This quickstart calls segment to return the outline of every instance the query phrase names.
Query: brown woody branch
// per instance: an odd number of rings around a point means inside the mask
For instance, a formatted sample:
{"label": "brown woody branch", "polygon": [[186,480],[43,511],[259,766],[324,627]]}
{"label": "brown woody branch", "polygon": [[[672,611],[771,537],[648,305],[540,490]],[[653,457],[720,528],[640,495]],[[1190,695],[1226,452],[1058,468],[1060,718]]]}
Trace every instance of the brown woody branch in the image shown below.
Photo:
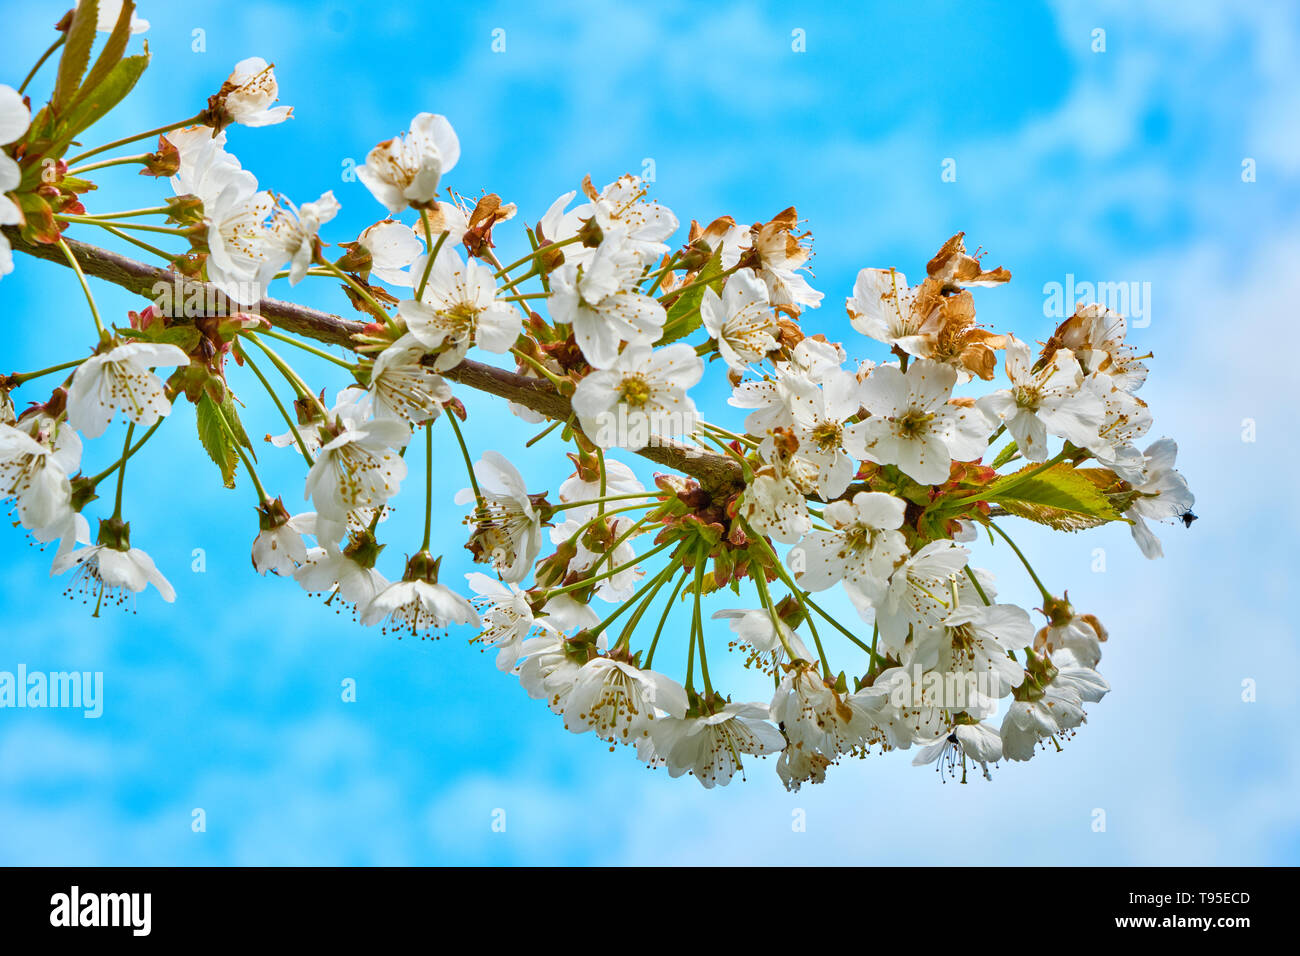
{"label": "brown woody branch", "polygon": [[[73,239],[65,240],[84,272],[152,300],[159,296],[159,284],[179,289],[184,302],[202,296],[196,300],[216,304],[219,313],[256,312],[278,329],[321,342],[356,350],[356,336],[366,327],[364,323],[293,303],[265,298],[253,308],[238,306],[208,284],[131,259],[127,256]],[[467,359],[443,374],[449,379],[473,389],[502,397],[555,420],[567,420],[573,411],[568,399],[543,380]],[[738,487],[742,481],[738,464],[725,456],[695,449],[684,444],[665,440],[662,444],[643,449],[639,454],[657,464],[691,476],[710,488]],[[24,242],[16,229],[5,228],[4,234],[9,238],[15,250],[68,267],[68,263],[57,245]]]}

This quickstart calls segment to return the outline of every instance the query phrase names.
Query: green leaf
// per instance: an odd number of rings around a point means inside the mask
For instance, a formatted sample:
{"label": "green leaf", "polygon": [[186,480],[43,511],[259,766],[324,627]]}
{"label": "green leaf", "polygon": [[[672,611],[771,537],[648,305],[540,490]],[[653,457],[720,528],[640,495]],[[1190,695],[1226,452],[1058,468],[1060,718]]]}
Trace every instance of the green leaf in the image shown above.
{"label": "green leaf", "polygon": [[999,504],[1011,514],[1061,530],[1074,531],[1097,526],[1110,521],[1123,520],[1110,501],[1091,478],[1065,462],[1034,474],[1042,466],[1034,463],[1010,475],[1003,476],[989,485],[981,497],[990,502]]}
{"label": "green leaf", "polygon": [[78,90],[89,63],[91,51],[97,30],[98,10],[98,0],[81,0],[76,5],[68,31],[64,50],[61,56],[54,89],[50,102],[51,110],[57,114],[62,113],[65,107],[71,103]]}
{"label": "green leaf", "polygon": [[114,108],[132,90],[150,61],[149,53],[124,58],[112,68],[106,77],[95,89],[80,97],[61,125],[59,131],[59,151],[66,147],[67,143],[99,120]]}
{"label": "green leaf", "polygon": [[109,37],[73,100],[74,108],[86,97],[94,93],[98,87],[109,75],[122,58],[130,38],[130,26],[135,7],[134,0],[124,0],[119,16]]}
{"label": "green leaf", "polygon": [[1013,440],[1001,450],[991,463],[991,467],[995,469],[999,468],[1007,463],[1019,453],[1017,443]]}
{"label": "green leaf", "polygon": [[[234,440],[251,451],[252,445],[240,421],[229,391],[227,391],[219,406],[208,393],[204,391],[196,405],[196,422],[201,443],[211,458],[220,468],[225,486],[229,488],[235,488],[235,474],[239,459]],[[228,431],[225,422],[230,424]]]}
{"label": "green leaf", "polygon": [[[722,273],[721,258],[721,245],[718,250],[700,271],[695,280],[698,284],[679,295],[668,310],[663,334],[656,344],[663,345],[677,340],[697,330],[702,324],[700,306],[706,289],[714,286],[714,281]],[[719,293],[721,288],[715,288]]]}
{"label": "green leaf", "polygon": [[1122,480],[1111,470],[1104,468],[1081,468],[1077,471],[1088,478],[1106,497],[1116,512],[1123,513],[1130,507],[1140,494],[1129,483]]}
{"label": "green leaf", "polygon": [[222,409],[227,421],[230,425],[234,432],[239,444],[247,450],[253,461],[257,460],[254,447],[240,420],[234,400],[233,393],[227,390],[222,405]]}

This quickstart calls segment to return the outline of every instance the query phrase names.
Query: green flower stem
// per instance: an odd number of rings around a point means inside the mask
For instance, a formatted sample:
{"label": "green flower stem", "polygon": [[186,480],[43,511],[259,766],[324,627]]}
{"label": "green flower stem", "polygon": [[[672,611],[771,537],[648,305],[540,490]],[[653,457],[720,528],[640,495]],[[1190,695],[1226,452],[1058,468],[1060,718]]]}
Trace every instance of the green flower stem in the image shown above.
{"label": "green flower stem", "polygon": [[[784,567],[769,542],[761,536],[759,538],[772,563],[778,577],[786,586],[801,604],[805,603],[809,606],[813,606],[803,590],[798,587]],[[827,655],[808,616],[810,630],[824,670],[824,676],[828,678],[832,675]],[[847,630],[841,627],[838,622],[823,613],[828,621],[847,634]]]}
{"label": "green flower stem", "polygon": [[713,691],[708,670],[705,638],[702,620],[701,604],[705,559],[704,549],[702,547],[697,553],[696,558],[694,588],[694,601],[692,625],[692,630],[698,643],[702,678],[707,695],[712,695]]}
{"label": "green flower stem", "polygon": [[78,155],[67,160],[70,167],[90,157],[106,151],[144,139],[159,135],[184,126],[198,124],[203,118],[203,112],[189,118],[118,140],[106,144]]}
{"label": "green flower stem", "polygon": [[648,651],[644,665],[645,669],[650,669],[656,648],[671,611],[674,606],[679,595],[683,588],[690,573],[690,569],[683,568],[681,575],[665,606]]}
{"label": "green flower stem", "polygon": [[759,447],[760,443],[749,437],[737,434],[721,427],[704,421],[698,421],[697,425],[708,430],[731,440],[737,441],[750,447],[756,448]]}
{"label": "green flower stem", "polygon": [[108,335],[101,320],[98,310],[84,274],[79,263],[64,239],[60,237],[58,244],[65,257],[76,274],[86,298],[97,330],[101,341],[108,341]]}
{"label": "green flower stem", "polygon": [[165,419],[160,418],[154,425],[150,427],[136,444],[126,449],[120,458],[103,471],[89,479],[90,485],[97,485],[118,469],[143,446],[162,424]]}
{"label": "green flower stem", "polygon": [[424,292],[434,263],[438,254],[449,234],[447,231],[443,231],[435,243],[432,237],[431,226],[427,210],[422,208],[420,212],[425,237],[426,249],[428,253],[421,278],[415,291],[415,301],[422,301]]}
{"label": "green flower stem", "polygon": [[83,358],[27,373],[16,373],[10,376],[11,383],[16,386],[39,377],[76,367],[87,360]]}
{"label": "green flower stem", "polygon": [[134,431],[135,425],[133,421],[127,428],[125,436],[122,456],[119,461],[120,465],[117,477],[114,510],[111,518],[115,521],[120,520],[124,485],[125,463],[128,458],[131,447],[131,441]]}
{"label": "green flower stem", "polygon": [[[588,571],[588,573],[594,572],[603,564],[609,560],[618,547],[639,531],[650,518],[648,514],[635,522],[606,549]],[[596,520],[606,516],[602,513],[597,513]]]}
{"label": "green flower stem", "polygon": [[566,380],[558,376],[552,372],[534,358],[521,350],[515,348],[511,348],[511,354],[522,360],[532,367],[558,388]]}
{"label": "green flower stem", "polygon": [[259,336],[249,331],[240,333],[246,338],[251,341],[263,351],[285,378],[294,388],[300,397],[305,398],[313,402],[323,414],[328,414],[328,411],[320,400],[286,362],[281,357],[262,341]]}
{"label": "green flower stem", "polygon": [[590,631],[590,635],[593,639],[603,633],[625,610],[638,604],[645,595],[653,588],[657,588],[678,566],[675,560],[646,582],[626,601],[621,603],[617,609],[598,625]]}
{"label": "green flower stem", "polygon": [[[180,236],[189,236],[188,230],[173,227],[159,226],[137,223],[116,222],[116,228]],[[109,224],[93,217],[62,214],[57,214],[53,217],[58,221],[99,226],[107,228]]]}
{"label": "green flower stem", "polygon": [[1024,566],[1041,593],[1045,601],[1050,601],[1052,597],[1051,593],[1047,590],[1022,552],[1010,537],[996,525],[989,521],[987,525],[1007,542]]}
{"label": "green flower stem", "polygon": [[660,302],[696,288],[703,286],[707,286],[720,279],[724,279],[739,270],[742,267],[738,264],[730,269],[722,271],[718,275],[703,279],[699,279],[675,289],[658,297]]}
{"label": "green flower stem", "polygon": [[232,426],[224,414],[219,403],[212,401],[212,407],[240,458],[254,485],[258,498],[259,504],[270,500],[252,464]]}
{"label": "green flower stem", "polygon": [[433,440],[431,423],[426,423],[424,427],[426,434],[426,503],[423,540],[420,551],[427,551],[430,543],[432,502],[433,466]]}
{"label": "green flower stem", "polygon": [[653,502],[648,502],[645,506],[659,505],[663,500],[661,496],[657,496],[652,493],[643,491],[635,493],[629,493],[571,502],[562,502],[554,506],[552,510],[556,512],[577,507],[582,507],[609,502],[639,498],[652,498]]}
{"label": "green flower stem", "polygon": [[674,252],[665,265],[660,269],[656,271],[654,281],[644,294],[653,297],[655,293],[659,288],[666,275],[672,271],[680,258],[680,252]]}
{"label": "green flower stem", "polygon": [[60,33],[59,37],[50,46],[40,57],[19,86],[17,92],[22,94],[35,76],[41,67],[66,41],[67,37],[67,33]]}
{"label": "green flower stem", "polygon": [[580,241],[580,237],[574,236],[567,239],[550,243],[533,251],[508,265],[501,268],[494,274],[494,278],[502,278],[515,269],[534,259],[539,254],[545,250],[559,248]]}
{"label": "green flower stem", "polygon": [[[805,611],[805,619],[823,667],[825,677],[829,678],[831,674],[829,662],[813,620],[813,616]],[[805,599],[804,593],[796,588],[792,588],[790,593],[802,604]]]}
{"label": "green flower stem", "polygon": [[143,164],[152,154],[146,153],[102,161],[68,170],[68,176],[80,177],[86,173],[97,170],[114,166],[140,163]]}
{"label": "green flower stem", "polygon": [[964,569],[966,574],[983,602],[986,606],[990,606],[991,603],[988,597],[970,566],[966,565]]}
{"label": "green flower stem", "polygon": [[641,510],[652,506],[648,504],[635,504],[621,508],[613,509],[602,514],[595,515],[583,524],[572,534],[566,539],[569,543],[577,540],[591,527],[603,518],[632,511]]}
{"label": "green flower stem", "polygon": [[462,454],[476,502],[476,507],[482,509],[484,501],[474,470],[470,456],[455,414],[449,411],[446,416],[452,426]]}
{"label": "green flower stem", "polygon": [[516,289],[522,283],[533,277],[542,275],[537,268],[533,269],[511,280],[507,283],[497,288],[496,295],[500,296],[501,293]]}
{"label": "green flower stem", "polygon": [[98,224],[112,234],[166,261],[170,262],[178,256],[144,242],[132,236],[128,233],[105,223]]}
{"label": "green flower stem", "polygon": [[784,629],[769,592],[762,568],[756,573],[752,575],[759,593],[761,606],[767,610],[777,636],[786,653],[791,660],[799,659],[784,634]]}
{"label": "green flower stem", "polygon": [[540,432],[525,443],[525,447],[531,447],[559,427],[567,423],[562,419],[555,419]]}
{"label": "green flower stem", "polygon": [[236,339],[233,345],[235,353],[250,369],[258,379],[282,415],[295,439],[296,443],[309,467],[315,464],[299,431],[296,423],[265,376]]}
{"label": "green flower stem", "polygon": [[869,653],[873,662],[877,660],[874,647],[870,647],[840,623],[817,604],[805,593],[802,598],[802,603],[822,617],[859,648]]}
{"label": "green flower stem", "polygon": [[558,595],[582,589],[614,576],[624,571],[635,567],[639,562],[644,561],[667,548],[679,543],[673,539],[666,542],[625,564],[611,569],[599,575],[588,577],[568,585],[548,590],[545,595],[547,600]]}
{"label": "green flower stem", "polygon": [[[172,210],[168,207],[162,206],[115,212],[103,213],[97,213],[87,217],[99,220],[110,220],[130,218],[149,215],[169,215]],[[124,160],[114,160],[99,164],[94,166],[109,165],[126,161]]]}
{"label": "green flower stem", "polygon": [[[315,269],[309,268],[305,275],[309,277],[327,277],[332,279],[336,278],[333,272],[323,269]],[[291,274],[291,270],[287,269],[283,269],[275,273],[271,278],[276,279],[288,278]]]}
{"label": "green flower stem", "polygon": [[307,344],[293,337],[269,328],[259,329],[260,333],[295,346],[316,356],[350,371],[354,371],[356,366],[323,350]]}
{"label": "green flower stem", "polygon": [[596,447],[596,454],[598,463],[599,475],[597,515],[602,515],[605,510],[605,500],[607,493],[607,472],[605,456],[602,448]]}
{"label": "green flower stem", "polygon": [[677,568],[677,564],[670,564],[656,576],[657,584],[640,604],[636,611],[625,626],[616,645],[616,648],[627,648],[641,618],[652,604],[662,586],[668,582]]}
{"label": "green flower stem", "polygon": [[344,282],[370,307],[376,318],[382,318],[390,330],[396,332],[398,328],[396,323],[391,314],[378,303],[367,289],[362,286],[332,263],[322,258],[317,260],[317,264],[322,266],[336,277]]}

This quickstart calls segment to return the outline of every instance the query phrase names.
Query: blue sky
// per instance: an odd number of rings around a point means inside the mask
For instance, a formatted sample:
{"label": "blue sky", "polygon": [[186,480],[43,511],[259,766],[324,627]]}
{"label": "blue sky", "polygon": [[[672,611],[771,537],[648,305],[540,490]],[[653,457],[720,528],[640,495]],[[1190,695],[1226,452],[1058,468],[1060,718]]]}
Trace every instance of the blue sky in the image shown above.
{"label": "blue sky", "polygon": [[[136,544],[150,551],[180,592],[175,606],[143,596],[136,614],[91,619],[46,576],[49,558],[6,529],[0,669],[104,671],[105,716],[87,721],[77,711],[0,711],[0,863],[856,863],[1298,863],[1300,856],[1294,573],[1287,486],[1297,467],[1291,343],[1300,239],[1300,22],[1284,5],[1094,3],[735,5],[550,3],[545,11],[485,3],[443,9],[434,23],[418,6],[335,3],[144,4],[154,62],[124,108],[87,136],[95,144],[195,113],[237,60],[256,54],[273,61],[294,120],[276,128],[231,130],[230,146],[265,184],[303,202],[333,188],[344,209],[326,235],[347,240],[383,211],[343,170],[424,109],[448,115],[462,139],[462,160],[448,181],[463,192],[498,191],[531,221],[589,172],[598,184],[654,161],[656,195],[686,221],[729,213],[748,223],[794,204],[816,236],[815,285],[827,299],[806,325],[846,341],[853,357],[883,357],[850,331],[841,304],[859,267],[895,265],[912,275],[959,228],[1015,276],[1007,287],[977,294],[982,320],[1030,340],[1047,337],[1043,285],[1066,280],[1150,282],[1151,320],[1132,340],[1155,355],[1143,394],[1156,415],[1152,437],[1175,436],[1201,519],[1192,530],[1161,528],[1167,558],[1148,563],[1119,526],[1063,537],[1016,529],[1047,583],[1110,627],[1102,670],[1114,689],[1064,751],[995,772],[993,783],[945,785],[902,753],[841,765],[825,785],[785,794],[769,762],[754,761],[747,782],[708,792],[567,731],[457,632],[437,643],[384,638],[309,600],[293,583],[254,576],[247,555],[256,524],[246,487],[228,493],[193,438],[192,411],[183,405],[128,472],[127,511]],[[85,332],[84,301],[64,270],[21,257],[0,292],[10,322],[4,371],[36,368],[71,358],[65,330]],[[0,48],[11,86],[46,45],[65,4],[32,2],[10,11]],[[533,432],[492,403],[470,395],[472,447],[514,451]],[[158,186],[127,171],[105,176],[100,209],[156,205]],[[1002,548],[979,547],[975,562],[996,571],[1004,598],[1031,604],[1033,588]],[[296,501],[300,463],[267,448],[260,467],[267,484]],[[448,507],[442,526],[448,581],[468,570],[457,512]],[[534,486],[554,489],[566,471],[540,446],[522,459]],[[270,408],[245,384],[250,432],[279,431]],[[139,301],[96,282],[101,307],[119,318]],[[294,296],[332,310],[342,305],[327,282]],[[448,504],[461,479],[451,459],[434,488]],[[412,502],[393,519],[411,535],[420,518]],[[723,398],[715,384],[695,396],[706,410]],[[357,702],[340,701],[344,678],[357,681]],[[322,365],[301,365],[322,382],[339,383]],[[206,811],[207,832],[191,832],[193,809]],[[413,546],[396,532],[387,559]],[[940,179],[944,160],[956,160],[956,182]],[[204,549],[206,571],[191,571],[193,549]],[[1257,700],[1242,701],[1242,681],[1256,681]],[[505,52],[492,53],[493,30],[505,30]],[[110,438],[87,458],[111,461]],[[492,831],[494,810],[506,811],[506,832]]]}

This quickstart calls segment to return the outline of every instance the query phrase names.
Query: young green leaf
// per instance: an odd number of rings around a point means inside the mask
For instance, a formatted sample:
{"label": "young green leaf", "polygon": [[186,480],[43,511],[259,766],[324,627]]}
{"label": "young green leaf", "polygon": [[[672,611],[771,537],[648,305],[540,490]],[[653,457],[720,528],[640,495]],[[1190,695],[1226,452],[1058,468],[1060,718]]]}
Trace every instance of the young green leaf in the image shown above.
{"label": "young green leaf", "polygon": [[1077,530],[1121,519],[1109,500],[1089,477],[1065,462],[1029,477],[1040,465],[1032,464],[1010,475],[1003,476],[989,485],[982,497],[987,501],[999,504],[1010,513],[1062,530]]}
{"label": "young green leaf", "polygon": [[[700,283],[680,294],[667,311],[667,319],[662,336],[656,344],[662,346],[670,343],[690,334],[700,327],[702,323],[700,307],[706,287],[713,287],[714,281],[722,272],[721,261],[721,248],[710,258],[694,281]],[[714,290],[720,293],[720,288]]]}
{"label": "young green leaf", "polygon": [[89,63],[91,51],[97,30],[98,10],[98,0],[80,0],[73,12],[50,103],[51,111],[59,116],[72,101],[78,90]]}
{"label": "young green leaf", "polygon": [[71,140],[105,116],[131,91],[149,63],[150,57],[147,53],[124,58],[116,64],[98,86],[79,98],[60,125],[57,151],[61,152]]}
{"label": "young green leaf", "polygon": [[991,467],[996,469],[1009,462],[1019,454],[1017,443],[1013,440],[1001,450],[991,463]]}
{"label": "young green leaf", "polygon": [[78,90],[71,105],[74,107],[88,96],[93,94],[121,60],[131,36],[130,27],[135,8],[134,0],[125,0],[113,29],[93,66]]}

